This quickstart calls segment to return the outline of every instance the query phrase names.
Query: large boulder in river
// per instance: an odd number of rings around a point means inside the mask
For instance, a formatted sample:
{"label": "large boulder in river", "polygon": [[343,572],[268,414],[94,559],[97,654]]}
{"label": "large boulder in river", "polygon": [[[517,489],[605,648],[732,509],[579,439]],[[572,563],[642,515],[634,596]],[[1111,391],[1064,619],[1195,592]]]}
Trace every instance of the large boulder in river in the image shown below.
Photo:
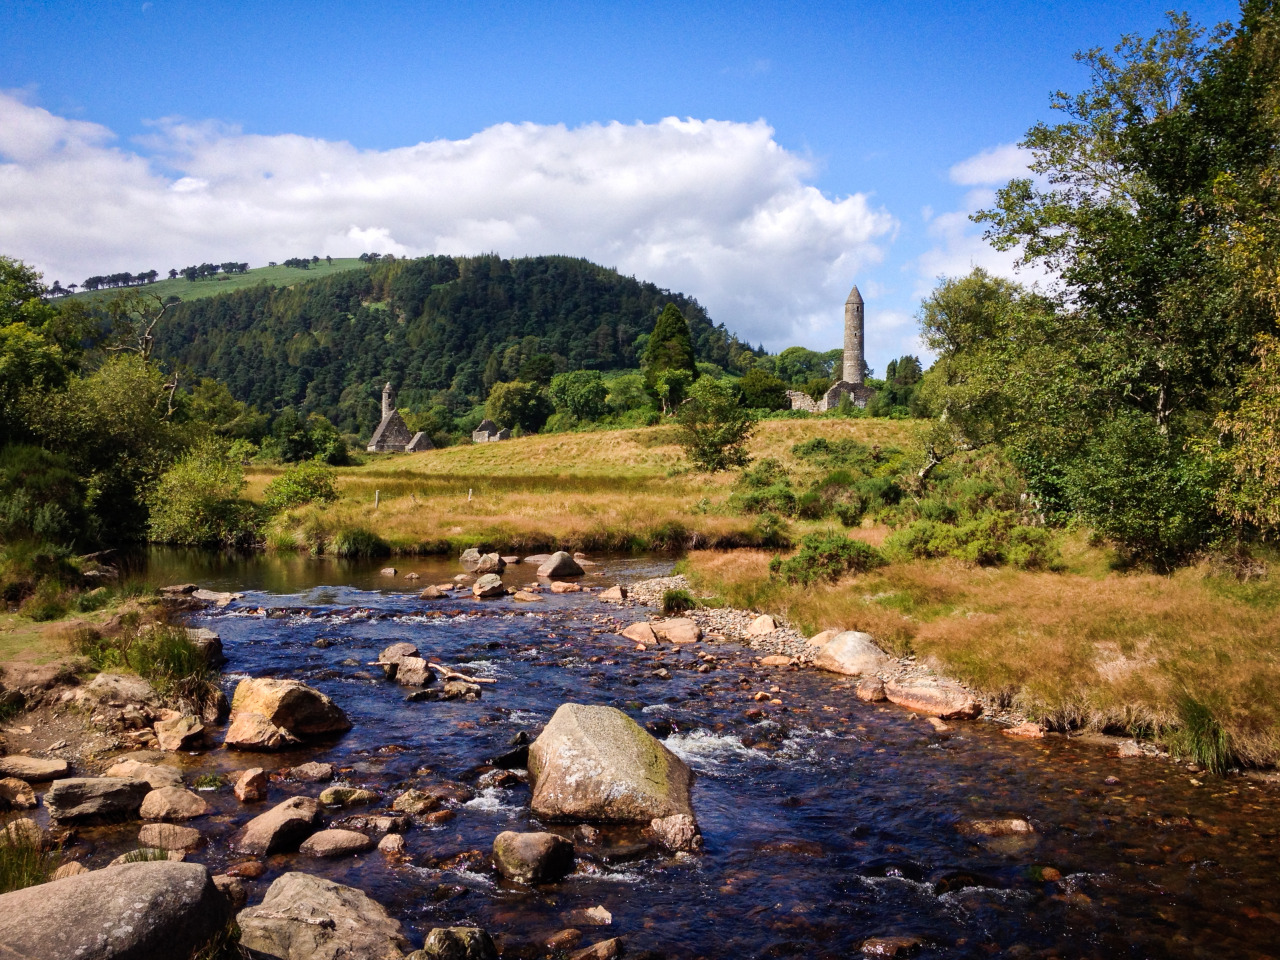
{"label": "large boulder in river", "polygon": [[284,873],[273,882],[261,904],[241,911],[236,917],[241,931],[241,946],[279,960],[390,960],[403,957],[407,942],[400,930],[400,924],[379,904],[357,889],[300,872]]}
{"label": "large boulder in river", "polygon": [[240,852],[260,856],[275,852],[296,850],[300,844],[318,828],[321,816],[320,804],[315,798],[296,796],[281,803],[250,821],[232,838],[231,847]]}
{"label": "large boulder in river", "polygon": [[885,686],[885,692],[888,700],[911,710],[945,720],[952,719],[974,719],[982,713],[981,703],[958,683],[942,678],[917,678],[888,682]]}
{"label": "large boulder in river", "polygon": [[244,679],[237,686],[232,703],[232,723],[225,740],[227,746],[253,750],[273,750],[306,738],[346,732],[352,726],[345,713],[324,694],[298,681],[269,678]]}
{"label": "large boulder in river", "polygon": [[889,660],[876,644],[870,634],[854,631],[843,631],[821,646],[812,663],[817,668],[849,676],[865,676],[878,674],[888,665]]}
{"label": "large boulder in river", "polygon": [[584,570],[567,551],[558,551],[546,559],[537,569],[536,573],[538,577],[558,579],[559,578],[584,576]]}
{"label": "large boulder in river", "polygon": [[165,957],[186,958],[194,955],[225,930],[230,918],[229,906],[202,864],[158,861],[133,863],[81,873],[0,896],[0,956],[46,960],[142,960]]}
{"label": "large boulder in river", "polygon": [[148,764],[132,758],[117,760],[104,774],[108,777],[126,777],[146,780],[153,790],[171,786],[182,786],[182,773],[175,767],[164,765]]}
{"label": "large boulder in river", "polygon": [[528,769],[533,782],[532,810],[541,818],[650,823],[653,819],[682,814],[694,817],[690,794],[694,774],[686,764],[621,710],[609,707],[567,703],[561,706],[529,749]]}
{"label": "large boulder in river", "polygon": [[102,777],[98,778],[71,778],[54,781],[45,795],[44,803],[52,820],[61,823],[105,823],[137,818],[142,804],[152,787],[143,779]]}

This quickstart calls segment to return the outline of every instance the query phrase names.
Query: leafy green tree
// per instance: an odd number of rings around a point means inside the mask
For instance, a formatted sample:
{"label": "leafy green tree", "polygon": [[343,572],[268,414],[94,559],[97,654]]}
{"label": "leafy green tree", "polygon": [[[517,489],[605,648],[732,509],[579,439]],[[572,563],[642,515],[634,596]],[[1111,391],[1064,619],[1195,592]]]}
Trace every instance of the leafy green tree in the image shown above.
{"label": "leafy green tree", "polygon": [[147,514],[146,495],[185,444],[185,431],[172,423],[169,413],[169,387],[163,375],[137,355],[126,354],[112,357],[91,373],[70,378],[64,391],[24,396],[23,414],[34,436],[47,448],[61,452],[85,484],[89,539],[112,543],[131,542],[145,535]]}
{"label": "leafy green tree", "polygon": [[680,405],[676,415],[679,441],[686,455],[700,470],[711,472],[746,465],[750,459],[746,448],[756,421],[755,415],[741,404],[733,385],[704,376],[690,387],[689,398]]}
{"label": "leafy green tree", "polygon": [[692,376],[688,371],[681,369],[662,370],[652,378],[652,391],[658,398],[662,406],[662,413],[667,414],[675,410],[684,400],[688,394],[690,386],[693,381]]}
{"label": "leafy green tree", "polygon": [[635,374],[625,374],[607,381],[607,402],[609,410],[614,413],[622,413],[650,406],[650,399],[645,390],[643,375]]}
{"label": "leafy green tree", "polygon": [[568,413],[580,421],[595,421],[604,416],[608,409],[607,401],[609,390],[604,381],[602,374],[597,371],[576,371],[554,375],[550,382],[549,396],[557,409]]}
{"label": "leafy green tree", "polygon": [[1205,442],[1203,446],[1224,472],[1225,477],[1216,494],[1216,506],[1241,530],[1252,527],[1272,537],[1280,528],[1280,339],[1265,335],[1260,337],[1256,351],[1257,362],[1247,372],[1238,389],[1235,408],[1220,412],[1214,424],[1220,435],[1216,442]]}
{"label": "leafy green tree", "polygon": [[193,546],[242,546],[252,542],[257,532],[253,505],[241,496],[246,484],[241,464],[230,455],[226,441],[208,439],[195,445],[164,473],[148,497],[150,508],[147,537],[153,542]]}
{"label": "leafy green tree", "polygon": [[554,357],[545,353],[539,353],[530,357],[522,363],[517,373],[516,379],[537,384],[544,387],[549,384],[556,371],[556,361]]}
{"label": "leafy green tree", "polygon": [[319,414],[311,413],[304,420],[292,407],[286,407],[276,417],[272,424],[271,435],[263,445],[263,456],[287,462],[299,462],[314,459],[319,459],[333,466],[341,466],[350,462],[346,443],[333,424]]}
{"label": "leafy green tree", "polygon": [[521,428],[526,433],[536,433],[545,424],[553,409],[544,391],[535,384],[521,381],[495,383],[485,404],[485,415],[501,426]]}
{"label": "leafy green tree", "polygon": [[644,360],[647,384],[652,388],[657,376],[665,371],[678,370],[689,372],[691,382],[698,377],[694,348],[687,321],[675,304],[669,302],[663,309],[645,346]]}
{"label": "leafy green tree", "polygon": [[754,409],[775,410],[789,409],[791,403],[787,395],[787,384],[780,379],[760,369],[752,369],[742,376],[737,385],[744,406]]}

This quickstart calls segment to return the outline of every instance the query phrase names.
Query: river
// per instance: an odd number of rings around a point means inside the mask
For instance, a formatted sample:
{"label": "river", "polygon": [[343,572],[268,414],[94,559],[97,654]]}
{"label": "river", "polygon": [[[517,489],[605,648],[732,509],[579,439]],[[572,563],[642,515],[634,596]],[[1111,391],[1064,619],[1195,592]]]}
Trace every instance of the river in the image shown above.
{"label": "river", "polygon": [[[612,631],[648,611],[623,611],[583,593],[548,597],[544,603],[417,599],[416,590],[461,572],[456,562],[399,559],[396,578],[380,575],[378,562],[161,554],[152,561],[154,578],[246,592],[244,600],[191,619],[220,633],[229,659],[223,679],[229,695],[240,678],[266,675],[300,679],[327,693],[347,712],[355,727],[339,741],[274,755],[238,754],[218,748],[184,759],[187,777],[257,765],[278,769],[314,759],[336,763],[344,780],[391,798],[411,786],[448,781],[467,787],[451,821],[407,833],[407,860],[390,861],[377,851],[335,863],[291,854],[267,858],[268,874],[250,885],[250,903],[284,870],[302,869],[362,888],[400,919],[415,947],[432,927],[476,923],[501,939],[507,956],[546,956],[540,942],[570,925],[585,930],[584,942],[622,935],[631,955],[721,958],[848,957],[869,937],[916,936],[921,957],[1259,957],[1280,954],[1277,787],[1240,778],[1216,779],[1161,760],[1115,758],[1098,746],[1059,738],[1016,742],[980,720],[941,734],[902,708],[859,702],[849,680],[813,671],[766,670],[744,646],[705,643],[640,651]],[[634,829],[602,828],[597,843],[580,845],[579,871],[559,884],[531,890],[496,881],[481,862],[500,830],[551,829],[573,838],[573,826],[541,825],[530,815],[527,786],[486,786],[487,763],[522,733],[532,736],[567,701],[617,706],[654,730],[697,771],[693,800],[705,838],[705,853],[677,860],[645,847]],[[479,702],[415,703],[368,665],[387,644],[402,640],[463,671],[494,679]],[[211,815],[194,822],[211,840],[195,857],[218,871],[239,858],[226,852],[225,836],[265,806],[247,809],[225,788],[205,793]],[[669,560],[613,558],[594,568],[584,583],[606,585],[667,573]],[[122,827],[83,830],[79,852],[94,866],[126,848]],[[1031,836],[979,838],[963,831],[968,820],[1025,817],[1037,830]],[[608,927],[586,927],[570,912],[601,905],[613,916]],[[322,787],[273,780],[270,803]],[[509,568],[506,581],[533,580],[530,567]],[[754,702],[753,693],[772,689],[781,706]],[[265,617],[262,608],[289,608],[284,617]]]}

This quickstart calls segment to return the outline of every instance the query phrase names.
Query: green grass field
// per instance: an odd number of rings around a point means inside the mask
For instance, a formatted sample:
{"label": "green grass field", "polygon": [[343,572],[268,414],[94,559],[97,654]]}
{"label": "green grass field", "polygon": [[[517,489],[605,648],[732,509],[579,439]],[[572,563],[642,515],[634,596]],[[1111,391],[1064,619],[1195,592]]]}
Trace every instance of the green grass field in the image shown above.
{"label": "green grass field", "polygon": [[[357,258],[335,258],[331,265],[322,261],[306,270],[282,266],[253,268],[243,274],[223,275],[192,281],[180,277],[174,280],[164,279],[143,287],[117,288],[75,293],[71,298],[81,300],[110,299],[123,292],[138,291],[157,295],[163,298],[175,295],[184,301],[204,298],[227,292],[266,284],[283,287],[337,273],[367,267]],[[168,267],[161,274],[167,275]]]}

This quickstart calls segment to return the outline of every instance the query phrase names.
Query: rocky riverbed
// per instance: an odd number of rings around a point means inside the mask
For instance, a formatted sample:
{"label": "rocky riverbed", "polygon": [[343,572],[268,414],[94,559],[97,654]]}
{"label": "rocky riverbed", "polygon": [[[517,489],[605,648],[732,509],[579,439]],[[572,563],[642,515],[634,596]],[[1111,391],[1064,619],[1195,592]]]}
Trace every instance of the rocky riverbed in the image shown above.
{"label": "rocky riverbed", "polygon": [[[912,662],[872,659],[876,670],[856,676],[802,668],[834,643],[849,664],[869,655],[855,636],[819,644],[742,611],[696,610],[689,626],[668,624],[647,604],[674,585],[655,564],[603,560],[570,579],[580,590],[556,593],[521,563],[496,573],[521,593],[475,599],[476,571],[423,562],[393,573],[319,565],[305,577],[240,570],[202,581],[214,590],[244,594],[196,615],[191,625],[217,632],[227,659],[222,677],[233,715],[204,721],[197,735],[141,692],[116,688],[93,706],[68,687],[39,712],[12,719],[3,734],[12,764],[67,763],[30,777],[34,808],[0,814],[8,823],[28,819],[87,873],[63,881],[121,887],[125,866],[107,867],[144,846],[182,860],[127,865],[141,874],[197,866],[266,956],[329,956],[343,942],[352,956],[459,955],[515,957],[599,956],[718,957],[1261,956],[1271,949],[1280,921],[1272,890],[1280,843],[1273,787],[1122,757],[1117,745],[1006,736],[1007,723],[932,718],[862,694],[871,679],[887,687],[931,679]],[[685,770],[661,797],[645,788],[608,814],[581,804],[608,801],[581,786],[626,780],[628,770]],[[189,909],[206,918],[217,912],[193,873]],[[56,902],[52,886],[22,909],[52,923],[31,904]],[[579,786],[550,789],[547,771],[559,771]],[[237,723],[269,751],[227,735]],[[601,599],[618,582],[630,587],[627,601]],[[566,703],[612,712],[597,714],[559,714]],[[78,743],[58,744],[76,724],[87,731]],[[179,738],[178,749],[160,750],[160,733]],[[598,748],[605,733],[624,748]]]}

